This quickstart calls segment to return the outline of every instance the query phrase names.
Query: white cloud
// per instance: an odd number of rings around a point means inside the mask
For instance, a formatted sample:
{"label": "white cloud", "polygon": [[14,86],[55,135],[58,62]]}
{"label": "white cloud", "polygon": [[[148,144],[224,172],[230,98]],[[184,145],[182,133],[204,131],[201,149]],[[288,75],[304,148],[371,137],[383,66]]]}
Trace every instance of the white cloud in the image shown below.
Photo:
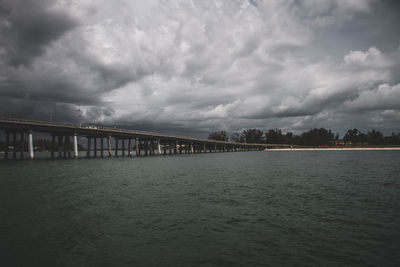
{"label": "white cloud", "polygon": [[365,109],[369,110],[374,109],[381,109],[385,110],[394,109],[400,110],[400,83],[392,86],[388,84],[383,84],[372,90],[362,91],[354,100],[349,100],[344,103],[344,107],[353,110],[361,110]]}

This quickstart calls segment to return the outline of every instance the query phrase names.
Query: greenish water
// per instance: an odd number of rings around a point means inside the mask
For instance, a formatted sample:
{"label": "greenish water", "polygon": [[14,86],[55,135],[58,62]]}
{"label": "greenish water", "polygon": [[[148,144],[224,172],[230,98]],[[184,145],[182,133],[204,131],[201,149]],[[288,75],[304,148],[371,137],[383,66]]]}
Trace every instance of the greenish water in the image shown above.
{"label": "greenish water", "polygon": [[0,161],[0,266],[279,266],[295,265],[304,266],[399,266],[400,236],[400,151],[271,151],[203,154],[138,158],[87,159],[69,160]]}

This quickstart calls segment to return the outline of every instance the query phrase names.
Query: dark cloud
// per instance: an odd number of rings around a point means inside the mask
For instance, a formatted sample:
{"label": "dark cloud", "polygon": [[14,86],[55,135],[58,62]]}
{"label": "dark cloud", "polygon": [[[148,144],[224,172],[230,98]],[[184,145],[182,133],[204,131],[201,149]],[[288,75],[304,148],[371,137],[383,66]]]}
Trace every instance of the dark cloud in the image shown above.
{"label": "dark cloud", "polygon": [[31,1],[11,0],[5,0],[0,3],[0,14],[1,18],[0,29],[0,48],[4,49],[5,53],[5,61],[13,66],[17,66],[21,64],[28,64],[33,58],[41,55],[45,49],[52,41],[56,40],[66,32],[79,24],[66,14],[59,11],[55,11],[51,9],[52,1],[40,0]]}
{"label": "dark cloud", "polygon": [[206,137],[208,132],[215,130],[240,131],[246,128],[281,128],[285,131],[299,131],[314,127],[325,127],[342,132],[348,127],[380,127],[386,131],[399,131],[400,109],[398,104],[400,75],[400,38],[397,32],[399,1],[380,1],[376,0],[354,1],[327,0],[323,1],[240,0],[230,1],[175,0],[167,1],[150,0],[144,4],[117,0],[112,3],[106,0],[65,2],[45,0],[29,1],[5,0],[0,5],[0,115],[5,116],[75,122],[100,123],[140,129]]}

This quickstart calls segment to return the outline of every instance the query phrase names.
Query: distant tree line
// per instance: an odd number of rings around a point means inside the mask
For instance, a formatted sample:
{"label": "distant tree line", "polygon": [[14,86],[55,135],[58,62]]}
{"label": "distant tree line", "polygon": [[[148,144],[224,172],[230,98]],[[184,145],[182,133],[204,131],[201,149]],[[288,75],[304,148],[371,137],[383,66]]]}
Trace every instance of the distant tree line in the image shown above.
{"label": "distant tree line", "polygon": [[226,141],[253,143],[280,144],[287,144],[307,146],[342,145],[400,145],[400,133],[393,133],[389,136],[384,136],[379,130],[373,130],[369,131],[365,134],[356,129],[349,129],[341,140],[338,133],[335,133],[330,130],[323,128],[315,128],[296,136],[292,132],[284,133],[279,129],[271,129],[265,132],[258,129],[253,129],[243,130],[241,133],[235,132],[228,137],[227,131],[217,131],[210,134],[208,139]]}

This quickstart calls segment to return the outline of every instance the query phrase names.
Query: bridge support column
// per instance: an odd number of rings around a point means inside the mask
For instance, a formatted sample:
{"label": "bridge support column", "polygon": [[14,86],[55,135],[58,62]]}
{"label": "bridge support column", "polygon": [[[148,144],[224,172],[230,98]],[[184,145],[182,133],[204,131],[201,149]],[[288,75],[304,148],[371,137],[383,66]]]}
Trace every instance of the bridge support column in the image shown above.
{"label": "bridge support column", "polygon": [[165,156],[167,153],[167,144],[165,141],[163,144],[163,152]]}
{"label": "bridge support column", "polygon": [[58,135],[57,137],[58,141],[58,150],[57,148],[58,152],[57,157],[60,158],[62,158],[62,136]]}
{"label": "bridge support column", "polygon": [[131,138],[129,138],[128,141],[128,157],[131,157],[132,156],[131,147]]}
{"label": "bridge support column", "polygon": [[111,136],[108,136],[107,138],[108,152],[108,157],[111,157],[112,156],[111,147]]}
{"label": "bridge support column", "polygon": [[125,140],[123,137],[122,142],[122,157],[125,157]]}
{"label": "bridge support column", "polygon": [[77,135],[76,132],[73,136],[73,144],[74,158],[78,158],[78,148]]}
{"label": "bridge support column", "polygon": [[8,159],[9,142],[9,134],[10,136],[9,132],[6,132],[6,144],[4,158],[7,159]]}
{"label": "bridge support column", "polygon": [[71,158],[71,154],[70,141],[70,137],[68,134],[66,137],[67,143],[66,141],[66,145],[68,156],[68,158]]}
{"label": "bridge support column", "polygon": [[16,137],[17,139],[16,134],[14,131],[13,136],[13,158],[15,161],[16,157],[16,149],[17,151],[16,146],[17,146],[16,143]]}
{"label": "bridge support column", "polygon": [[29,155],[29,159],[34,159],[34,154],[33,139],[33,133],[30,131],[29,130],[28,137],[28,147]]}
{"label": "bridge support column", "polygon": [[118,157],[118,145],[119,139],[117,138],[115,138],[115,157]]}
{"label": "bridge support column", "polygon": [[97,137],[92,138],[94,139],[94,157],[97,157]]}
{"label": "bridge support column", "polygon": [[87,157],[89,158],[90,157],[91,143],[91,137],[87,137]]}
{"label": "bridge support column", "polygon": [[191,143],[190,150],[191,148],[191,153],[194,154],[194,150],[193,143]]}
{"label": "bridge support column", "polygon": [[22,131],[20,134],[20,158],[23,159],[24,159],[24,134]]}
{"label": "bridge support column", "polygon": [[63,143],[62,147],[63,151],[63,158],[66,159],[67,157],[67,146],[66,148],[67,144],[67,137],[66,135],[61,137],[63,139]]}
{"label": "bridge support column", "polygon": [[111,157],[112,156],[111,149],[111,136],[107,136],[107,143],[108,157]]}
{"label": "bridge support column", "polygon": [[135,146],[136,150],[136,157],[139,157],[140,155],[139,140],[138,136],[137,138],[136,136],[135,144],[136,148]]}
{"label": "bridge support column", "polygon": [[55,145],[55,136],[53,132],[52,136],[52,140],[51,153],[51,158],[54,159]]}
{"label": "bridge support column", "polygon": [[158,139],[157,142],[157,147],[158,151],[157,149],[158,153],[158,156],[162,155],[161,154],[161,148],[160,139]]}
{"label": "bridge support column", "polygon": [[149,140],[148,143],[148,154],[149,156],[153,155],[154,150],[153,149],[153,140]]}
{"label": "bridge support column", "polygon": [[104,147],[103,140],[103,136],[101,136],[100,139],[100,148],[101,152],[100,150],[100,155],[103,159],[104,155]]}

